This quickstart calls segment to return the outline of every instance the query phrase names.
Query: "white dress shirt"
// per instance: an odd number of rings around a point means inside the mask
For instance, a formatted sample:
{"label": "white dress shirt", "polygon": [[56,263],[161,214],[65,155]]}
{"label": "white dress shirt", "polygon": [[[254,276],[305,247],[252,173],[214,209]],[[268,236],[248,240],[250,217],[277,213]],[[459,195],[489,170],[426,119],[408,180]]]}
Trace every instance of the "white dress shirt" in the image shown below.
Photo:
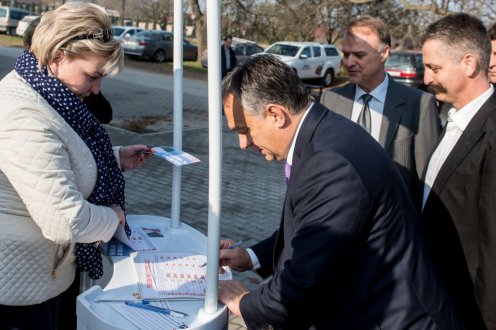
{"label": "white dress shirt", "polygon": [[448,113],[448,120],[445,129],[445,134],[433,153],[429,162],[426,174],[423,193],[422,208],[423,209],[436,178],[441,168],[459,139],[470,122],[480,109],[483,104],[488,100],[493,93],[494,89],[492,85],[490,85],[489,89],[466,105],[457,111],[455,108],[451,108]]}
{"label": "white dress shirt", "polygon": [[[369,93],[372,97],[369,102],[369,106],[371,117],[371,136],[377,141],[379,141],[380,131],[383,115],[384,105],[388,87],[389,79],[388,75],[385,73],[385,78],[382,83]],[[362,95],[367,94],[366,92],[357,85],[356,86],[356,90],[354,100],[353,108],[351,118],[352,121],[357,122],[361,111],[363,107],[363,102]]]}
{"label": "white dress shirt", "polygon": [[[288,154],[286,158],[286,162],[290,165],[292,165],[292,160],[294,152],[295,145],[299,131],[309,111],[312,107],[315,104],[312,102],[306,110],[300,121],[296,132],[293,138]],[[252,249],[248,248],[246,250],[250,256],[253,266],[253,270],[260,268],[260,264],[258,259],[256,255]]]}

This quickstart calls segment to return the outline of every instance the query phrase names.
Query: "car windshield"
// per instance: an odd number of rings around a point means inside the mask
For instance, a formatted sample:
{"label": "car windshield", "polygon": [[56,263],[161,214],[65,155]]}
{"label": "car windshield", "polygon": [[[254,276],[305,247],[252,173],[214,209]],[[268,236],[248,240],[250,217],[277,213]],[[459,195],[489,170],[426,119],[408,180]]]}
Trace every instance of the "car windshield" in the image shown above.
{"label": "car windshield", "polygon": [[123,28],[113,27],[112,29],[114,37],[115,36],[119,36],[126,30]]}
{"label": "car windshield", "polygon": [[278,55],[294,57],[297,53],[300,48],[300,47],[295,46],[291,45],[280,44],[276,44],[266,50],[266,53]]}
{"label": "car windshield", "polygon": [[386,64],[386,68],[399,67],[408,67],[413,66],[412,63],[412,59],[411,55],[407,54],[398,54],[392,53],[389,58]]}

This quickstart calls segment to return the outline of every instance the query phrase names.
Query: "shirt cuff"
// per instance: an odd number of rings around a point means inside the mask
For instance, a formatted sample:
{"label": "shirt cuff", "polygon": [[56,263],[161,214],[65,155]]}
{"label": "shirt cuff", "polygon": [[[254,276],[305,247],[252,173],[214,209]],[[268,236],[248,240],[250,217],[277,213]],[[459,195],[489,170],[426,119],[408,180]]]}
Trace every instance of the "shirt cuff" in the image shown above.
{"label": "shirt cuff", "polygon": [[249,248],[246,249],[251,259],[253,265],[253,269],[251,270],[256,270],[260,268],[261,267],[258,259],[253,250]]}

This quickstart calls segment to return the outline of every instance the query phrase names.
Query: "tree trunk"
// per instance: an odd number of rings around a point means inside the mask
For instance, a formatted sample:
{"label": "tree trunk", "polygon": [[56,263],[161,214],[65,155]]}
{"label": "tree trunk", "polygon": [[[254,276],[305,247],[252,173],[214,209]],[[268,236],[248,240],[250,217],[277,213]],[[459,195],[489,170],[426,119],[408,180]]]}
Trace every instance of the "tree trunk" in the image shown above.
{"label": "tree trunk", "polygon": [[200,62],[202,55],[205,50],[207,45],[206,24],[206,19],[205,14],[201,12],[200,6],[199,4],[199,0],[189,0],[190,5],[192,14],[192,18],[195,28],[195,32],[197,40],[198,45],[198,49],[197,62]]}

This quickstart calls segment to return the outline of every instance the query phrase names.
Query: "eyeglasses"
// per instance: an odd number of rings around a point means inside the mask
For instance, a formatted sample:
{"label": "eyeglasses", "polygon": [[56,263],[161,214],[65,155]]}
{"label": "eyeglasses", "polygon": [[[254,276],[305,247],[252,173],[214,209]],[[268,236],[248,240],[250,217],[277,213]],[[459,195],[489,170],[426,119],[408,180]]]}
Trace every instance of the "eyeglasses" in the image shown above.
{"label": "eyeglasses", "polygon": [[72,38],[68,41],[81,40],[91,40],[95,39],[99,40],[103,42],[108,42],[113,39],[112,38],[112,30],[110,29],[102,29],[101,32],[97,33],[82,34]]}

